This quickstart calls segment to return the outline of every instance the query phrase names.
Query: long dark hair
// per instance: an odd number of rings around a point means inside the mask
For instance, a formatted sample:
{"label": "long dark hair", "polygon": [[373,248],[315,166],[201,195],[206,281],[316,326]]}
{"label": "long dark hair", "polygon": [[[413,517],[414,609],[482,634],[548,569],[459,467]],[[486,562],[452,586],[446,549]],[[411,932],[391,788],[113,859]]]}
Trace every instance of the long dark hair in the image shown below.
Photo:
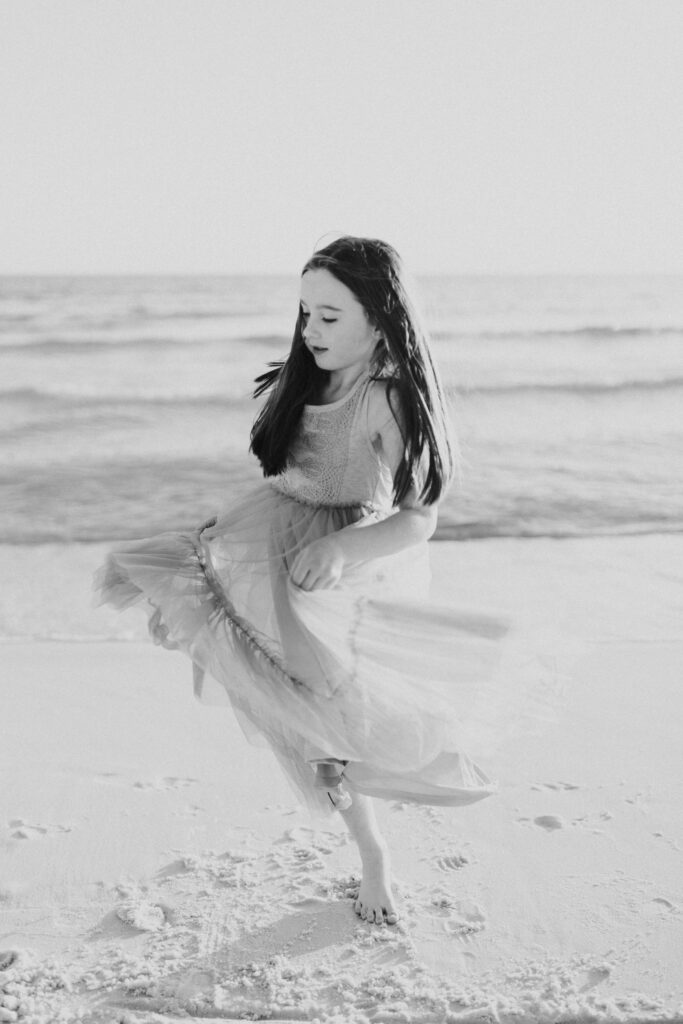
{"label": "long dark hair", "polygon": [[[427,338],[406,289],[400,257],[392,247],[381,240],[343,236],[313,254],[302,270],[326,269],[350,290],[363,307],[372,326],[379,329],[383,338],[374,354],[372,371],[376,379],[386,381],[388,401],[401,431],[405,446],[402,459],[394,477],[394,503],[400,503],[420,476],[420,499],[428,504],[437,501],[453,475],[455,456],[444,392],[430,352]],[[284,362],[270,364],[270,369],[256,379],[255,397],[269,391],[269,397],[253,424],[250,447],[259,460],[267,477],[284,471],[305,403],[314,401],[329,378],[329,372],[318,368],[302,337],[304,324],[300,305],[289,355]]]}

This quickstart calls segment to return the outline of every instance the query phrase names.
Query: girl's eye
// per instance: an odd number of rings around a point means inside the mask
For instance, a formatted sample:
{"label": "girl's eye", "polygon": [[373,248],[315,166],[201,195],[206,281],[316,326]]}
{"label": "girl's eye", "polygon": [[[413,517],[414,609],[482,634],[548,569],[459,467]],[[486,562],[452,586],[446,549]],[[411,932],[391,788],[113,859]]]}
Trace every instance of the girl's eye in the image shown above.
{"label": "girl's eye", "polygon": [[[307,321],[310,317],[310,313],[302,309],[300,314],[303,321]],[[337,318],[331,318],[321,317],[322,321],[325,323],[332,323],[337,322]]]}

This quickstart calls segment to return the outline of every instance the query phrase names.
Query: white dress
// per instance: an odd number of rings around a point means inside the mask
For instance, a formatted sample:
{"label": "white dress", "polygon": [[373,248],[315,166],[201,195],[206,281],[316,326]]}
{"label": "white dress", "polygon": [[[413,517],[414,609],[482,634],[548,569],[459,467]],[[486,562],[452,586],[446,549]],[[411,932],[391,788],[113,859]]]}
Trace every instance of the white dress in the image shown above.
{"label": "white dress", "polygon": [[[395,427],[382,382],[362,378],[344,398],[327,406],[306,406],[286,472],[261,484],[219,516],[214,526],[192,532],[168,532],[115,548],[95,577],[101,600],[122,609],[138,603],[145,606],[168,645],[184,651],[195,664],[195,689],[201,700],[230,702],[249,740],[269,744],[296,791],[314,813],[330,814],[333,809],[325,792],[315,786],[312,761],[329,756],[348,762],[344,775],[350,789],[381,798],[450,805],[466,804],[491,794],[496,787],[462,749],[471,719],[481,713],[481,692],[499,656],[506,625],[500,618],[428,603],[429,567],[427,542],[347,569],[337,587],[305,592],[291,582],[288,567],[307,543],[347,526],[363,529],[392,514],[392,474],[379,438]],[[367,418],[371,398],[386,403],[386,429],[373,435]]]}

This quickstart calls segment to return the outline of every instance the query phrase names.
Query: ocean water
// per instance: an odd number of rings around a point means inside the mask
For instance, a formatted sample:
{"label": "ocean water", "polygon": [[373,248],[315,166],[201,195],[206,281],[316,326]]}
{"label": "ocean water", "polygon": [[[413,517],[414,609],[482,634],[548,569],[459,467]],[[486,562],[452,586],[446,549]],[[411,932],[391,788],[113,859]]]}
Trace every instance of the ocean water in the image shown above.
{"label": "ocean water", "polygon": [[[195,525],[260,480],[260,469],[248,452],[248,435],[257,404],[250,397],[253,379],[269,361],[286,355],[297,309],[297,277],[207,277],[0,277],[0,543],[28,543],[115,540]],[[421,304],[448,390],[462,453],[461,478],[441,505],[438,538],[462,540],[493,536],[579,536],[683,531],[683,277],[547,277],[434,277],[419,280]]]}

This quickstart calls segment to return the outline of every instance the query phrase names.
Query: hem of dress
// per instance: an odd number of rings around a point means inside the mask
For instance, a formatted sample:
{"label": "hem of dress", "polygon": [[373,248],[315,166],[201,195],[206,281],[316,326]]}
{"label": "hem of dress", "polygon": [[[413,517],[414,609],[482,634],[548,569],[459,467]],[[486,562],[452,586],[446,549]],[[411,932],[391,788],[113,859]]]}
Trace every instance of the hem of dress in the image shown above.
{"label": "hem of dress", "polygon": [[440,806],[461,806],[468,805],[497,794],[499,789],[498,785],[492,781],[490,788],[480,790],[470,790],[446,791],[442,794],[434,793],[427,793],[421,794],[416,791],[401,790],[399,786],[390,786],[386,788],[365,785],[361,782],[355,780],[345,773],[344,782],[351,790],[370,797],[386,800],[397,800],[412,803]]}

